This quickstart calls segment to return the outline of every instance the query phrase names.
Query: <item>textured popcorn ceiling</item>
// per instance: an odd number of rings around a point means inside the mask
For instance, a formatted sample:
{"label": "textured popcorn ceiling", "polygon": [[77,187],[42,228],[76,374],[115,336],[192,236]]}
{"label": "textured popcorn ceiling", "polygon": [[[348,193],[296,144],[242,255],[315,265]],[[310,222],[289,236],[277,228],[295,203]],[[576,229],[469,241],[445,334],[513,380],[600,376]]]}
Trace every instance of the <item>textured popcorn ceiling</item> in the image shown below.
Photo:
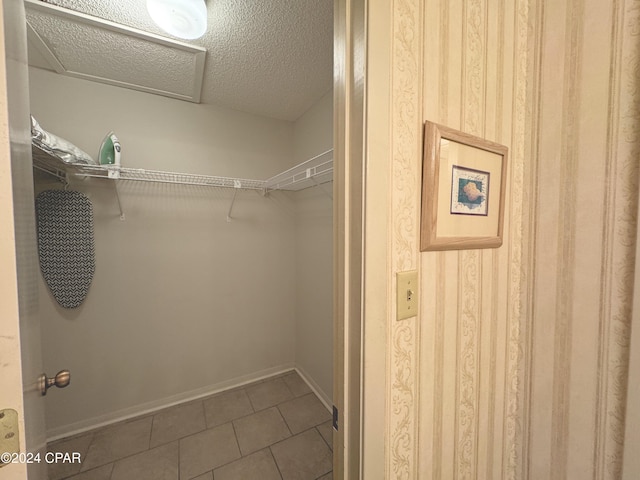
{"label": "textured popcorn ceiling", "polygon": [[[120,85],[134,85],[140,88],[146,88],[170,96],[197,101],[194,97],[195,83],[202,72],[195,69],[194,54],[171,46],[158,43],[151,38],[142,38],[132,35],[126,31],[115,31],[71,18],[50,15],[48,11],[44,12],[27,9],[27,19],[29,26],[46,45],[49,55],[41,59],[34,59],[32,65],[53,67],[53,64],[60,65],[57,70],[68,75],[96,78]],[[36,39],[30,36],[33,50],[38,43]],[[144,64],[144,68],[136,67]]]}
{"label": "textured popcorn ceiling", "polygon": [[[208,31],[202,38],[193,41],[177,40],[207,48],[201,101],[280,119],[295,120],[327,92],[332,87],[333,0],[206,0],[208,12]],[[104,64],[95,58],[94,47],[84,44],[94,40],[98,46],[104,42],[115,42],[116,48],[131,51],[131,61],[119,66],[114,73],[121,81],[123,75],[132,75],[137,81],[159,70],[167,77],[164,81],[172,88],[187,90],[193,85],[179,86],[176,82],[184,81],[184,60],[168,49],[160,55],[154,49],[152,62],[141,62],[138,48],[135,42],[126,42],[98,33],[94,36],[76,26],[68,32],[70,38],[81,36],[81,40],[68,42],[69,50],[62,54],[85,67],[100,70]],[[145,0],[47,0],[52,4],[171,38],[154,24],[147,13]],[[41,63],[41,59],[34,56],[34,63]]]}

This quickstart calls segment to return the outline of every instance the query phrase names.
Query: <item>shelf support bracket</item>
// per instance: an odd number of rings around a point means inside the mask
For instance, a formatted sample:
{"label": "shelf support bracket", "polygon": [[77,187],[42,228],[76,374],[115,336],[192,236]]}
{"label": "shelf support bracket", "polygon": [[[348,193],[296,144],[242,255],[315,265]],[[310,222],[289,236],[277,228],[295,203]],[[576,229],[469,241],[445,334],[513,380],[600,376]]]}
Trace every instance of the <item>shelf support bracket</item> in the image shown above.
{"label": "shelf support bracket", "polygon": [[119,210],[120,212],[120,220],[123,221],[126,219],[125,214],[123,210],[121,201],[117,185],[117,182],[114,182],[114,188]]}
{"label": "shelf support bracket", "polygon": [[239,180],[235,180],[233,181],[234,185],[234,191],[230,206],[228,212],[226,219],[227,223],[232,221],[232,219],[231,215],[234,204],[235,203],[236,195],[239,189],[242,188],[241,182]]}
{"label": "shelf support bracket", "polygon": [[320,188],[332,201],[333,199],[332,192],[331,192],[326,189],[316,180],[315,176],[311,176],[309,177],[315,185],[316,186]]}

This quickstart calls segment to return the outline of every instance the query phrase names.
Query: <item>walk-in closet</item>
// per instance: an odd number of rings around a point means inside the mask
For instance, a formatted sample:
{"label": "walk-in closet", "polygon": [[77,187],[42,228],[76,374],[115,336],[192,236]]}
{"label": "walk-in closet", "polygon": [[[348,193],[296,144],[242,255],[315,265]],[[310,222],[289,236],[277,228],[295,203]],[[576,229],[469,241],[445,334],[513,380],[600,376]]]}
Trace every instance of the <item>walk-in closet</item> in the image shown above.
{"label": "walk-in closet", "polygon": [[[77,306],[62,306],[55,291],[46,275],[38,274],[43,363],[49,376],[64,368],[72,372],[69,387],[49,389],[45,401],[48,448],[83,452],[83,465],[50,466],[51,479],[128,478],[135,473],[137,479],[331,478],[332,324],[333,95],[332,84],[333,2],[206,0],[208,25],[205,35],[195,40],[176,39],[154,24],[142,2],[26,0],[30,112],[39,127],[92,156],[96,165],[55,158],[45,146],[33,145],[34,189],[41,269],[46,253],[39,198],[48,191],[80,192],[91,208],[92,273],[87,292]],[[119,162],[100,164],[99,150],[109,133],[119,142]],[[53,212],[54,228],[67,220]],[[300,466],[298,457],[307,459],[311,466]],[[108,436],[119,428],[122,438]],[[255,470],[264,476],[248,477]]]}

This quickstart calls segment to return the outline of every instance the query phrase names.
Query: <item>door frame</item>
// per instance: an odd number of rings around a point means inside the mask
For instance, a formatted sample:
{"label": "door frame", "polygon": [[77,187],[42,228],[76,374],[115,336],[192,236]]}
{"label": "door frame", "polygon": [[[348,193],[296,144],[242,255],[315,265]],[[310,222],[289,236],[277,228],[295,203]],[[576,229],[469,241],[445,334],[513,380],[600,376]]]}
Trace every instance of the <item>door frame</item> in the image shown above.
{"label": "door frame", "polygon": [[[640,472],[640,457],[637,453],[640,449],[640,404],[640,240],[640,220],[636,226],[636,250],[633,301],[631,320],[630,348],[629,367],[627,387],[627,396],[625,424],[624,447],[622,480],[635,480]],[[639,204],[637,218],[640,218],[640,206]],[[640,187],[638,192],[640,196]]]}
{"label": "door frame", "polygon": [[[5,55],[0,57],[0,223],[2,227],[0,237],[0,289],[1,293],[0,310],[0,370],[1,381],[0,396],[0,410],[12,409],[18,412],[19,424],[19,432],[24,432],[24,407],[22,391],[22,379],[18,292],[17,288],[14,210],[12,190],[7,81],[7,69]],[[26,478],[26,464],[11,464],[0,468],[0,479]],[[4,12],[0,7],[0,48],[5,52]],[[19,442],[20,451],[26,451],[25,435],[20,435]]]}
{"label": "door frame", "polygon": [[[18,412],[19,451],[43,455],[46,447],[44,403],[38,387],[38,378],[42,371],[42,356],[39,311],[37,296],[37,256],[32,168],[31,163],[31,137],[29,125],[29,107],[26,24],[24,6],[21,1],[1,1],[0,6],[0,40],[2,53],[0,79],[0,220],[0,284],[2,295],[0,306],[0,370],[2,381],[0,392],[0,408],[12,408]],[[46,462],[8,464],[0,470],[0,480],[30,477],[30,480],[43,480],[47,478]]]}
{"label": "door frame", "polygon": [[334,464],[334,478],[347,479],[361,478],[362,444],[362,350],[364,252],[365,93],[366,63],[366,22],[367,0],[335,0],[334,7],[334,221],[334,279],[334,403],[338,413],[338,430],[334,432],[333,460]]}
{"label": "door frame", "polygon": [[[364,148],[365,116],[366,30],[366,0],[335,0],[334,7],[334,350],[334,401],[339,412],[339,430],[334,433],[334,478],[355,479],[361,476],[362,353],[364,238],[364,217],[363,213],[365,154]],[[6,64],[3,56],[0,65],[0,219],[4,234],[0,236],[0,271],[9,274],[0,276],[3,300],[0,304],[0,326],[3,330],[3,357],[9,365],[0,369],[3,376],[0,408],[15,408],[21,420],[20,431],[25,433],[23,390],[19,328],[18,292],[15,275],[16,259],[12,189]],[[0,469],[0,480],[27,477],[25,465],[16,464]],[[29,441],[24,433],[20,439],[20,449],[24,452]],[[3,21],[0,21],[1,46],[5,50]],[[5,17],[0,9],[0,20]]]}

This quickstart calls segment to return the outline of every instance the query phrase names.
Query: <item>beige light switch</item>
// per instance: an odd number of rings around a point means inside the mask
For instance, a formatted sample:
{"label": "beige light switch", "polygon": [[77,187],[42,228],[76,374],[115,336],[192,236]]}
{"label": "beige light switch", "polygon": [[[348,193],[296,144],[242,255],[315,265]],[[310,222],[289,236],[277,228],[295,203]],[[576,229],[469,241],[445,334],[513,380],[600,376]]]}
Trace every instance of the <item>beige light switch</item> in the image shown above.
{"label": "beige light switch", "polygon": [[397,320],[403,320],[417,315],[418,311],[418,273],[416,269],[411,271],[401,272],[397,272]]}

